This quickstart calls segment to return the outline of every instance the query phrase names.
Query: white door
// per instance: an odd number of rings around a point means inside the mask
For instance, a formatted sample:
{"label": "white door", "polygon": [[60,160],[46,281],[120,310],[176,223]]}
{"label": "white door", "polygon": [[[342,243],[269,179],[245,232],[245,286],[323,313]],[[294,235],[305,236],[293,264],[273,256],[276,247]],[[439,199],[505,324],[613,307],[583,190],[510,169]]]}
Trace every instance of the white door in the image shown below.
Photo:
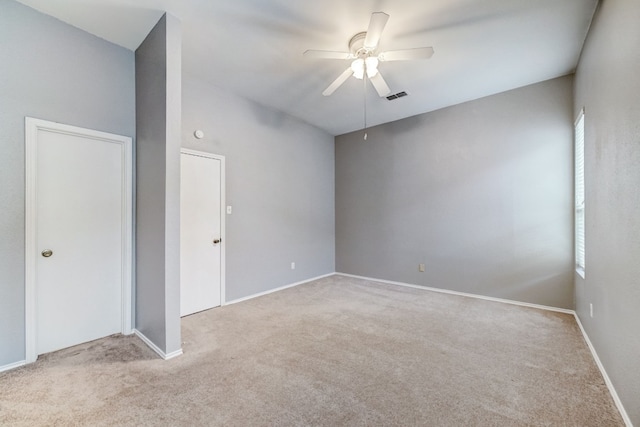
{"label": "white door", "polygon": [[126,332],[129,325],[123,312],[130,302],[123,304],[127,297],[124,292],[130,291],[130,188],[130,139],[53,123],[28,119],[27,124],[28,139],[32,137],[29,157],[34,169],[29,168],[28,177],[33,183],[28,200],[33,217],[31,242],[27,243],[35,272],[34,280],[35,340],[35,354],[42,354],[121,332]]}
{"label": "white door", "polygon": [[182,149],[181,160],[181,317],[221,305],[221,300],[223,265],[223,218],[221,210],[224,205],[223,195],[224,158]]}

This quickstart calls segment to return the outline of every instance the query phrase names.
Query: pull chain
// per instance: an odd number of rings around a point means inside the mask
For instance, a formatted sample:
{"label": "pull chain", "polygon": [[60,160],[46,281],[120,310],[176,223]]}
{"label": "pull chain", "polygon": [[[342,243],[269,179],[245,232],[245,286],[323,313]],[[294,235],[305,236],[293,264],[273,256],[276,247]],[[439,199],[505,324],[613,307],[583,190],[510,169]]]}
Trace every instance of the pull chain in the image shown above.
{"label": "pull chain", "polygon": [[366,67],[365,68],[365,72],[363,76],[363,90],[364,110],[364,139],[366,142],[367,138],[367,112],[366,91],[366,82],[367,78]]}

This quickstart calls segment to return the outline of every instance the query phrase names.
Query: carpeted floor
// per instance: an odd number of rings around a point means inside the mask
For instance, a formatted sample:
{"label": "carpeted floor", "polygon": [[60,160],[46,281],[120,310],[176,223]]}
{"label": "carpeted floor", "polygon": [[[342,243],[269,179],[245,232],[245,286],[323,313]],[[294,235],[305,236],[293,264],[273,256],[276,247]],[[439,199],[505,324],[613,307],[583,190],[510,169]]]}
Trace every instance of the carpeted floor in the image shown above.
{"label": "carpeted floor", "polygon": [[135,336],[114,336],[40,357],[35,364],[0,374],[0,426],[55,426],[158,425],[293,426],[624,426],[622,420],[574,320],[570,315],[335,276],[254,299],[183,318],[184,356],[163,362]]}

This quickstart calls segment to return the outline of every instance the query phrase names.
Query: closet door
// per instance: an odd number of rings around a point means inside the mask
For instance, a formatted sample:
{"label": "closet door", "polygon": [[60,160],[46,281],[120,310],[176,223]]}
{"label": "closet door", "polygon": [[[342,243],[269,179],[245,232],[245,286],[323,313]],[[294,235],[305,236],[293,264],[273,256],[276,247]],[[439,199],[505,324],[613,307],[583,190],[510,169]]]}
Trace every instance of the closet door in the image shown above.
{"label": "closet door", "polygon": [[131,291],[130,264],[131,242],[130,234],[131,212],[131,138],[30,118],[26,122],[28,155],[31,163],[28,169],[28,251],[27,322],[28,338],[27,359],[32,362],[39,355],[129,330],[130,316],[126,297]]}
{"label": "closet door", "polygon": [[223,257],[222,224],[222,178],[223,168],[221,159],[209,157],[204,153],[200,154],[182,151],[181,158],[181,317],[221,305],[222,261]]}

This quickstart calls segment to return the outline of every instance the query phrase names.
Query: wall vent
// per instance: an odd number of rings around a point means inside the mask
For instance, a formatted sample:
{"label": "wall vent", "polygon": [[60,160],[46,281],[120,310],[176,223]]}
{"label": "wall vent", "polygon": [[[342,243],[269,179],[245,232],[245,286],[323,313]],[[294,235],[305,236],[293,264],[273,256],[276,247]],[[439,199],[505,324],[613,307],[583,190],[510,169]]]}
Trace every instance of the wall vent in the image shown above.
{"label": "wall vent", "polygon": [[402,91],[395,94],[390,95],[386,97],[387,99],[387,100],[391,101],[399,98],[404,97],[408,95],[406,91]]}

